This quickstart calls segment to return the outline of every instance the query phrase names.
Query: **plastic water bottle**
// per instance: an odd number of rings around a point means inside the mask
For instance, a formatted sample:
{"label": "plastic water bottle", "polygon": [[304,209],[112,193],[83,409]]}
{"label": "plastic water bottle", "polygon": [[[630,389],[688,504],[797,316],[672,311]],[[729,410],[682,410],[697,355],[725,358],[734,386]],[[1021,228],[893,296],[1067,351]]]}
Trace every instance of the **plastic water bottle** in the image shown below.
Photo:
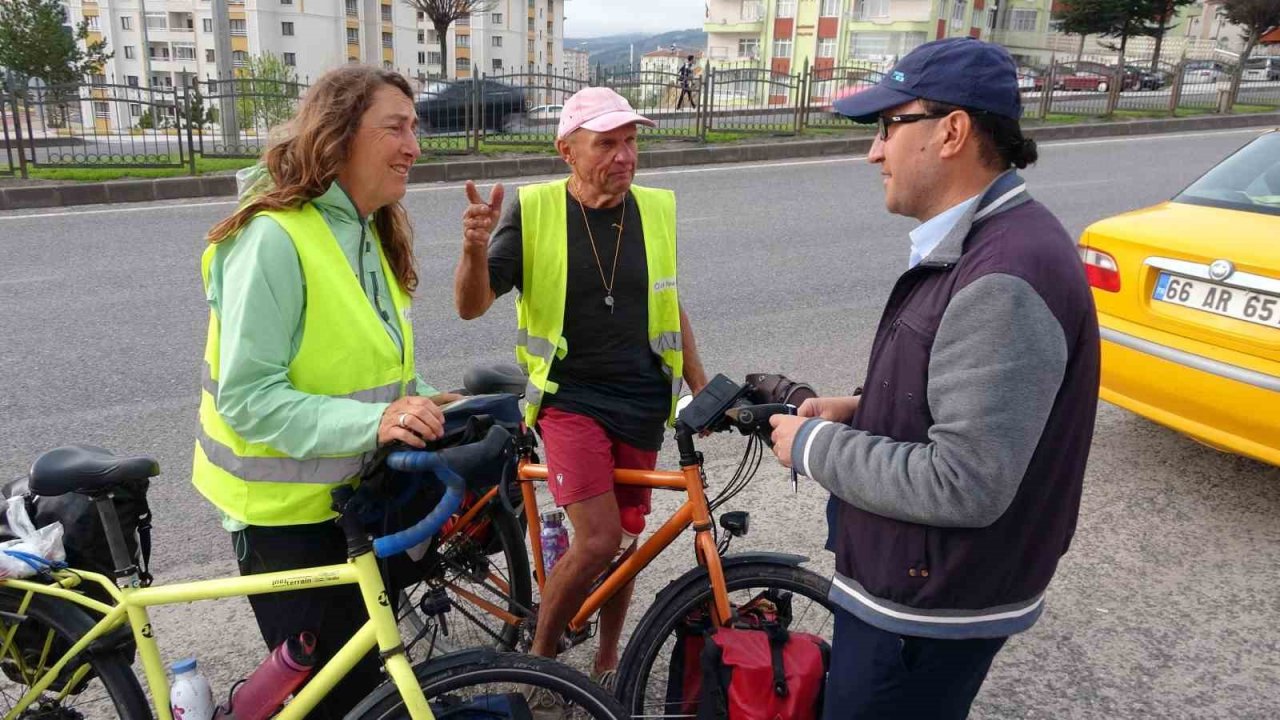
{"label": "plastic water bottle", "polygon": [[643,506],[624,506],[619,509],[622,533],[619,551],[615,557],[615,563],[621,560],[635,545],[646,524],[646,519]]}
{"label": "plastic water bottle", "polygon": [[240,720],[264,720],[275,714],[289,697],[305,682],[315,667],[315,652],[316,637],[311,633],[305,632],[296,637],[292,637],[276,647],[234,692],[228,707],[218,707],[216,717]]}
{"label": "plastic water bottle", "polygon": [[187,658],[172,664],[171,669],[174,674],[170,695],[171,710],[174,720],[211,720],[215,710],[211,687],[207,680],[197,669],[197,662],[195,658]]}
{"label": "plastic water bottle", "polygon": [[545,571],[548,575],[556,563],[563,557],[569,546],[568,532],[563,523],[564,515],[562,511],[557,510],[540,515],[543,525],[540,535],[543,560]]}

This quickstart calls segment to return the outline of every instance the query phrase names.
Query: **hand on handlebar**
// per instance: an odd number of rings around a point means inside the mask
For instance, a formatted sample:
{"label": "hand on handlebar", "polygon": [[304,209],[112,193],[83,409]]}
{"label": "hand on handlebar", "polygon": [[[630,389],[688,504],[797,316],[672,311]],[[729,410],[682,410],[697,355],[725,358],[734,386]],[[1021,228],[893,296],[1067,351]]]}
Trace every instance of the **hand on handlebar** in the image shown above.
{"label": "hand on handlebar", "polygon": [[806,399],[797,410],[798,417],[809,418],[815,417],[839,423],[847,423],[851,422],[860,402],[861,396],[850,396],[846,397],[821,397]]}
{"label": "hand on handlebar", "polygon": [[405,396],[391,403],[383,413],[378,430],[377,441],[380,446],[397,440],[415,448],[425,448],[425,441],[437,439],[443,435],[444,417],[440,408],[432,399],[419,396]]}

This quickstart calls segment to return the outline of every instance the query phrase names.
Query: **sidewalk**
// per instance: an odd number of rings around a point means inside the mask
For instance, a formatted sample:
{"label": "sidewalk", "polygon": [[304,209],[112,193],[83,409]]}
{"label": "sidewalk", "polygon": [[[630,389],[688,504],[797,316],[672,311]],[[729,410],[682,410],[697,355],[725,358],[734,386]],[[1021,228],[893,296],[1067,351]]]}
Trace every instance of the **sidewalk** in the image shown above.
{"label": "sidewalk", "polygon": [[[141,202],[189,198],[235,196],[236,188],[233,174],[144,180],[124,180],[88,183],[9,185],[0,187],[0,210],[62,207],[91,204]],[[684,148],[642,151],[638,160],[640,169],[720,163],[761,162],[799,158],[866,154],[873,140],[869,135],[845,138],[713,145]],[[1280,112],[1233,115],[1208,115],[1199,117],[1033,127],[1025,133],[1038,141],[1186,132],[1252,127],[1280,127]],[[558,156],[532,155],[527,157],[496,159],[465,159],[415,165],[410,172],[410,183],[449,182],[549,175],[564,172],[564,164]]]}

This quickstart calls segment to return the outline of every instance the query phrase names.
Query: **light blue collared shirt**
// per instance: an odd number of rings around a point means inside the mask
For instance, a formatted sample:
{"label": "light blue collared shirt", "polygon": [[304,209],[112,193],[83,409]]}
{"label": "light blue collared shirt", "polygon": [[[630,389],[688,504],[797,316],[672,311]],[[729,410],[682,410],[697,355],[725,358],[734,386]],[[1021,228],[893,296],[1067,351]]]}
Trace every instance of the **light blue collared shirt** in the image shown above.
{"label": "light blue collared shirt", "polygon": [[908,269],[913,268],[931,253],[943,240],[971,206],[979,200],[980,195],[976,195],[946,210],[910,231],[911,247]]}

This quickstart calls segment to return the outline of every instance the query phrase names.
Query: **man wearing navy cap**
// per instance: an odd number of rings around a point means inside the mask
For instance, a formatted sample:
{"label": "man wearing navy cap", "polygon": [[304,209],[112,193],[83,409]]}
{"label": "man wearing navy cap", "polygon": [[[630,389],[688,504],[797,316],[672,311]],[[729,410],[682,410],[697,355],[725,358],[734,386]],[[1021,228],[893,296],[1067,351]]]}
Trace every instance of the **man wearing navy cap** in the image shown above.
{"label": "man wearing navy cap", "polygon": [[1035,145],[1020,130],[1021,103],[1014,62],[1001,47],[967,38],[926,43],[902,59],[877,86],[837,102],[834,110],[857,121],[879,125],[868,159],[881,170],[888,211],[921,221],[911,233],[908,266],[890,295],[872,347],[863,389],[850,396],[806,400],[797,417],[773,417],[777,458],[830,490],[828,547],[837,555],[831,595],[838,606],[825,702],[825,718],[965,718],[996,654],[1010,635],[1029,629],[1043,612],[1045,591],[1074,533],[1097,403],[1099,342],[1095,310],[1075,244],[1056,218],[1030,195],[1016,171],[1037,160]]}

